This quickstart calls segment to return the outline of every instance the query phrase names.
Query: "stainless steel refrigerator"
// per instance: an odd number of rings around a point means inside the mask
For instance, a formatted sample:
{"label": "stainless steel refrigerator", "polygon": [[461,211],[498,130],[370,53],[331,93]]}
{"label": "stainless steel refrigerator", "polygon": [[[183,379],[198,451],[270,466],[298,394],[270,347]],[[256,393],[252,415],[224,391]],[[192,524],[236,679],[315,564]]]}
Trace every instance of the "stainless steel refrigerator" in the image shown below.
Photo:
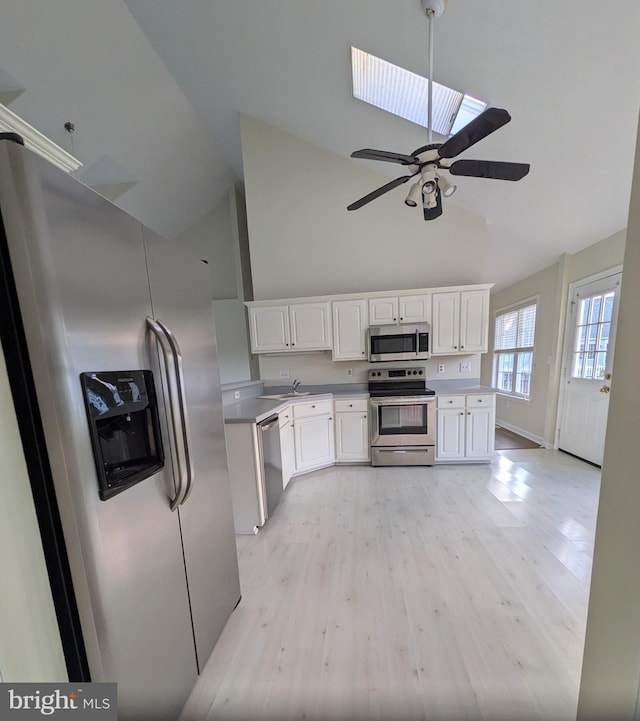
{"label": "stainless steel refrigerator", "polygon": [[2,242],[2,343],[7,363],[70,676],[78,680],[117,681],[120,719],[175,719],[240,597],[239,579],[224,439],[224,431],[208,268],[203,262],[160,237],[79,182],[11,140],[0,140],[0,234]]}

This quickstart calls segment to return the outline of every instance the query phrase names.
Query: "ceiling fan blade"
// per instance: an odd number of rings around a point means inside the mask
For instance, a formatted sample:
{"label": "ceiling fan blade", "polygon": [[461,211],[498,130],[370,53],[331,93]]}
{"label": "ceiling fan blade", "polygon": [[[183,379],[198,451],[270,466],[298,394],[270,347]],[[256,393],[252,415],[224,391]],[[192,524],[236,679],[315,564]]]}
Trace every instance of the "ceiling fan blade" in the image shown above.
{"label": "ceiling fan blade", "polygon": [[511,117],[506,110],[497,108],[488,108],[445,142],[439,149],[439,154],[441,158],[450,158],[455,157],[495,131],[510,121]]}
{"label": "ceiling fan blade", "polygon": [[468,160],[464,159],[454,162],[449,168],[449,172],[453,175],[484,178],[496,179],[512,181],[519,181],[528,174],[530,168],[530,164],[477,160]]}
{"label": "ceiling fan blade", "polygon": [[346,210],[356,210],[387,192],[410,180],[414,175],[401,176],[380,187],[356,201],[348,206]]}
{"label": "ceiling fan blade", "polygon": [[441,216],[443,212],[442,208],[441,195],[440,188],[436,188],[436,206],[432,208],[427,208],[423,207],[423,215],[425,221],[433,220]]}
{"label": "ceiling fan blade", "polygon": [[412,156],[387,151],[371,149],[363,149],[351,153],[351,158],[359,158],[397,163],[405,165],[409,165],[416,164],[417,159]]}

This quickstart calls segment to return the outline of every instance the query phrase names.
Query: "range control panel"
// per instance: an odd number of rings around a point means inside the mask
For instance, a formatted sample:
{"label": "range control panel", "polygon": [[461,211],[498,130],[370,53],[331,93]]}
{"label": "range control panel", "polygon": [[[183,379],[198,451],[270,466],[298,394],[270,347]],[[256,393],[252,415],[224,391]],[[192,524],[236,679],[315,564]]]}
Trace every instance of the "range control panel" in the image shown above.
{"label": "range control panel", "polygon": [[369,370],[369,380],[374,381],[403,380],[417,378],[426,379],[426,367],[413,367],[411,368],[401,368],[385,369],[381,370],[377,369],[373,369]]}

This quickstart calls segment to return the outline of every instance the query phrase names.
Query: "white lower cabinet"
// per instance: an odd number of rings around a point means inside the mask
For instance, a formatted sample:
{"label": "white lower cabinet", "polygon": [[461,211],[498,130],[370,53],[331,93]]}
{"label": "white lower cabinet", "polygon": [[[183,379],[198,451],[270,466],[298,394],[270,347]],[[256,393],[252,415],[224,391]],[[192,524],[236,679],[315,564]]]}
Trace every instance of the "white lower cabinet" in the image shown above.
{"label": "white lower cabinet", "polygon": [[436,462],[478,462],[491,460],[494,450],[495,426],[495,394],[481,392],[481,394],[438,395],[437,424]]}
{"label": "white lower cabinet", "polygon": [[334,402],[335,416],[335,462],[368,462],[370,458],[368,399],[341,399]]}
{"label": "white lower cabinet", "polygon": [[334,442],[333,402],[329,400],[310,403],[301,403],[293,406],[295,450],[295,471],[300,472],[322,467],[333,464],[335,459]]}
{"label": "white lower cabinet", "polygon": [[283,483],[284,490],[295,471],[295,446],[293,420],[293,415],[291,407],[279,412],[280,437]]}

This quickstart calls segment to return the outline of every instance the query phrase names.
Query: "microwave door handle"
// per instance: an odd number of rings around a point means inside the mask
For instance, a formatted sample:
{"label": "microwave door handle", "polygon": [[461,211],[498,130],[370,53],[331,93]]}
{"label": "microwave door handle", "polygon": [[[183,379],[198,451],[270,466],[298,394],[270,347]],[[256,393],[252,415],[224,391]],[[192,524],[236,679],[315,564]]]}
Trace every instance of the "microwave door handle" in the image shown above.
{"label": "microwave door handle", "polygon": [[190,443],[190,435],[186,401],[186,397],[182,359],[182,353],[178,341],[176,337],[166,324],[158,320],[158,324],[165,334],[169,341],[173,354],[175,375],[177,382],[181,429],[182,436],[186,470],[185,477],[186,481],[184,493],[180,501],[180,505],[184,504],[192,491],[195,475],[192,453]]}
{"label": "microwave door handle", "polygon": [[170,431],[174,448],[178,473],[177,484],[178,485],[175,497],[170,499],[170,507],[173,512],[180,503],[184,495],[184,487],[183,480],[186,475],[182,441],[178,433],[178,424],[179,404],[177,384],[174,372],[173,353],[170,343],[163,330],[153,318],[147,316],[146,321],[147,326],[157,341],[161,350],[167,385],[169,406],[170,424]]}

